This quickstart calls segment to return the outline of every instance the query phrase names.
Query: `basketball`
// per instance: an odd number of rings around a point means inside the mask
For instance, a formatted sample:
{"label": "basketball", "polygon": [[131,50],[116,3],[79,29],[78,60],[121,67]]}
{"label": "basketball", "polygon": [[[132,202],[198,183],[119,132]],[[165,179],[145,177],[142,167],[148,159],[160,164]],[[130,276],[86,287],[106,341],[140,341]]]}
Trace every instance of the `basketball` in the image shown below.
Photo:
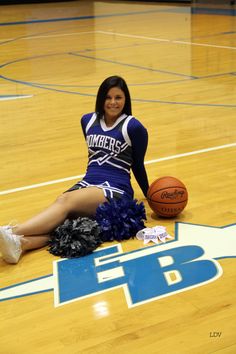
{"label": "basketball", "polygon": [[158,216],[170,218],[176,216],[182,212],[186,206],[188,201],[188,193],[185,185],[181,181],[174,177],[164,176],[153,181],[148,190],[147,197],[148,203],[150,207]]}

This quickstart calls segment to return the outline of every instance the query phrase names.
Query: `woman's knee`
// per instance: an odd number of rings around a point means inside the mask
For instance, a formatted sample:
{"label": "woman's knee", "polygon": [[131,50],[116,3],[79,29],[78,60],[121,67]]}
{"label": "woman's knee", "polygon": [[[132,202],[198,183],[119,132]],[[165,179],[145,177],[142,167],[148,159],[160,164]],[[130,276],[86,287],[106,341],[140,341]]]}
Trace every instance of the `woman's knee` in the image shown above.
{"label": "woman's knee", "polygon": [[67,194],[68,193],[65,193],[60,195],[56,198],[55,202],[56,204],[60,204],[61,206],[68,207],[69,205],[69,198]]}
{"label": "woman's knee", "polygon": [[74,196],[72,192],[68,192],[58,196],[55,202],[56,204],[61,206],[63,208],[69,213],[76,211],[76,207],[79,203],[80,205],[80,199],[79,195]]}

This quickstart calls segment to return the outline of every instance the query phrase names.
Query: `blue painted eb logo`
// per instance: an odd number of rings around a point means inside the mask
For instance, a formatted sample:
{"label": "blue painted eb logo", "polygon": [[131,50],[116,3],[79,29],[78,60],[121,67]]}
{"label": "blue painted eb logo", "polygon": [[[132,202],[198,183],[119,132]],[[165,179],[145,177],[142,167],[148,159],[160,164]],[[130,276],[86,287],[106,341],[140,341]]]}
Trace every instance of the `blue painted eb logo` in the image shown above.
{"label": "blue painted eb logo", "polygon": [[5,288],[0,289],[0,301],[8,300],[14,298],[54,290],[54,296],[55,306],[59,306],[76,301],[118,288],[123,288],[128,307],[136,306],[184,291],[198,287],[213,281],[220,277],[223,273],[222,268],[217,259],[231,257],[236,257],[236,224],[223,227],[214,227],[184,223],[176,223],[176,240],[169,242],[129,252],[123,254],[121,243],[109,247],[100,249],[85,257],[76,259],[62,259],[53,263],[53,274]]}
{"label": "blue painted eb logo", "polygon": [[179,292],[199,285],[215,278],[221,274],[221,269],[216,261],[201,258],[204,254],[204,250],[198,246],[183,246],[160,252],[156,246],[141,250],[122,254],[120,244],[95,252],[89,256],[82,258],[78,263],[78,259],[62,260],[57,263],[57,275],[58,285],[55,300],[56,306],[113,289],[119,287],[123,287],[127,302],[129,307],[137,305]]}

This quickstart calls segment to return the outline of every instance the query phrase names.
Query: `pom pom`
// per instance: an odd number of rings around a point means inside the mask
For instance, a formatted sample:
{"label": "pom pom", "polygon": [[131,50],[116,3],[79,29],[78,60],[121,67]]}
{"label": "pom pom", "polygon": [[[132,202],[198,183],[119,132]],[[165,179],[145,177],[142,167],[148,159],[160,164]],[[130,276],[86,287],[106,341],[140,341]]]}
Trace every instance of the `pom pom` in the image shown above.
{"label": "pom pom", "polygon": [[136,200],[127,199],[123,198],[117,200],[113,199],[109,202],[105,202],[98,207],[96,211],[96,220],[99,225],[101,229],[101,234],[100,236],[103,242],[116,240],[117,241],[126,240],[134,237],[138,231],[144,228],[144,219],[146,220],[145,208],[143,203],[138,204]]}
{"label": "pom pom", "polygon": [[96,221],[86,217],[79,217],[78,219],[72,220],[66,219],[64,223],[56,228],[52,233],[50,238],[48,251],[55,256],[59,256],[69,258],[84,256],[94,251],[102,242],[100,236],[100,227]]}
{"label": "pom pom", "polygon": [[120,241],[134,238],[138,231],[145,228],[144,221],[146,218],[145,208],[143,203],[138,204],[136,200],[126,199],[122,199],[114,200],[114,199],[101,205],[97,208],[95,220],[87,217],[80,217],[76,219],[66,219],[64,223],[58,226],[51,234],[48,251],[53,255],[62,257],[71,258],[84,256],[91,253],[104,242],[109,241]]}

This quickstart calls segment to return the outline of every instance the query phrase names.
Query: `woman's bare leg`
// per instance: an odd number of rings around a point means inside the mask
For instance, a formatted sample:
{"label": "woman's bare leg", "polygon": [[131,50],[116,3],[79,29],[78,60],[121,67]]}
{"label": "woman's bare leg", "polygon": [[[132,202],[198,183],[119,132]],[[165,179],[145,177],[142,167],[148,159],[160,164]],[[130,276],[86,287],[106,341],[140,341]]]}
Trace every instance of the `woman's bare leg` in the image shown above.
{"label": "woman's bare leg", "polygon": [[49,241],[50,237],[49,235],[43,235],[41,236],[23,236],[21,239],[21,243],[22,253],[27,252],[25,251],[41,248],[47,245]]}
{"label": "woman's bare leg", "polygon": [[[9,236],[9,233],[1,227],[0,244],[5,255],[5,259],[11,263],[17,263],[21,252],[22,254],[26,251],[43,247],[48,243],[50,233],[68,217],[72,214],[80,216],[94,216],[98,206],[106,201],[102,190],[96,187],[89,187],[87,188],[81,189],[63,194],[49,207],[37,215],[25,222],[17,226],[12,229],[13,236]],[[17,257],[14,256],[14,249],[16,243]],[[22,236],[19,240],[18,236]],[[21,251],[18,250],[20,246]]]}
{"label": "woman's bare leg", "polygon": [[102,190],[96,187],[89,187],[87,188],[81,189],[74,191],[69,192],[62,195],[50,206],[46,209],[37,215],[22,224],[18,225],[14,228],[14,233],[18,235],[30,236],[43,235],[47,235],[66,219],[69,215],[73,213],[79,216],[90,216],[94,215],[99,204],[104,203],[106,200]]}

